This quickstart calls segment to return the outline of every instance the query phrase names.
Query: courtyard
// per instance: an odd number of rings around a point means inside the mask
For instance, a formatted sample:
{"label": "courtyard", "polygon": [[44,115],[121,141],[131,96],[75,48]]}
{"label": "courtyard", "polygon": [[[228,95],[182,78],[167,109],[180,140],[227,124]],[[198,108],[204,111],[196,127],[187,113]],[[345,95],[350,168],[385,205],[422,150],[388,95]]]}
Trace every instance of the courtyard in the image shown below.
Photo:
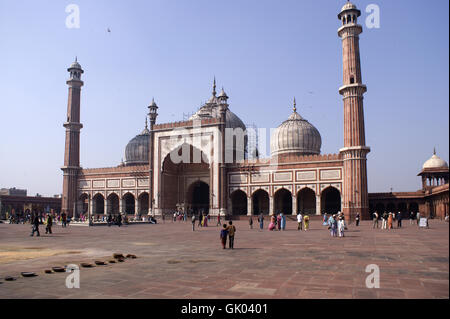
{"label": "courtyard", "polygon": [[[267,218],[262,232],[255,219],[251,230],[247,221],[234,221],[237,228],[234,250],[222,249],[219,240],[219,228],[212,219],[209,227],[192,229],[191,223],[166,221],[155,225],[146,224],[117,227],[54,226],[52,235],[45,235],[45,227],[40,227],[41,237],[29,237],[31,225],[18,225],[0,224],[0,299],[32,298],[106,298],[211,299],[289,299],[316,298],[337,299],[366,298],[449,298],[449,224],[442,221],[430,220],[430,229],[418,229],[416,224],[411,225],[408,220],[403,221],[403,228],[390,230],[372,229],[372,223],[366,220],[358,227],[351,225],[343,238],[331,238],[327,228],[318,220],[312,220],[310,231],[297,231],[297,224],[293,221],[288,222],[286,231],[267,231]],[[80,288],[67,289],[65,284],[68,273],[45,274],[43,270],[58,266],[111,260],[113,253],[134,254],[138,259],[127,259],[123,262],[90,268],[80,268]],[[377,265],[380,270],[380,288],[370,289],[366,287],[366,267],[369,263]],[[35,272],[38,276],[31,278],[21,277],[20,272]],[[16,281],[4,281],[5,276],[17,277]]]}

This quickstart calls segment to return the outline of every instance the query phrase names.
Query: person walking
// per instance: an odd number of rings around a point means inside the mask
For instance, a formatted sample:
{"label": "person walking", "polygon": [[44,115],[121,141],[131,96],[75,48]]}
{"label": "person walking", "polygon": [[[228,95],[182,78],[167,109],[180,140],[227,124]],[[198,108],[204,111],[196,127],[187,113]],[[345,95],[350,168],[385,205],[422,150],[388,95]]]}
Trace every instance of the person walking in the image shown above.
{"label": "person walking", "polygon": [[409,218],[410,222],[410,226],[411,225],[413,224],[414,216],[414,212],[410,212]]}
{"label": "person walking", "polygon": [[234,239],[236,231],[236,227],[233,225],[231,220],[230,219],[228,227],[225,229],[228,231],[228,235],[229,247],[230,249],[234,249]]}
{"label": "person walking", "polygon": [[67,227],[67,216],[65,212],[62,212],[61,216],[62,226],[63,228]]}
{"label": "person walking", "polygon": [[304,229],[306,232],[309,228],[309,223],[310,219],[309,215],[306,215],[304,218]]}
{"label": "person walking", "polygon": [[192,221],[191,219],[192,225],[192,231],[195,231],[195,223],[196,219],[195,214],[192,214]]}
{"label": "person walking", "polygon": [[41,236],[40,235],[39,228],[39,217],[36,212],[32,216],[32,231],[30,235],[31,236],[33,237],[35,232],[37,232],[37,237]]}
{"label": "person walking", "polygon": [[393,229],[393,214],[390,212],[388,216],[388,221],[387,219],[388,226],[389,231],[391,229]]}
{"label": "person walking", "polygon": [[420,219],[420,212],[417,212],[416,217],[417,224],[419,227]]}
{"label": "person walking", "polygon": [[337,226],[336,215],[332,215],[328,220],[328,227],[330,230],[330,234],[332,237],[336,237],[337,235]]}
{"label": "person walking", "polygon": [[217,216],[217,222],[216,227],[219,227],[217,226],[222,225],[221,222],[221,217],[220,212]]}
{"label": "person walking", "polygon": [[277,221],[277,229],[280,230],[281,230],[281,215],[279,212],[276,219]]}
{"label": "person walking", "polygon": [[117,224],[120,228],[122,224],[122,215],[119,213],[117,217]]}
{"label": "person walking", "polygon": [[285,231],[286,227],[286,217],[283,213],[279,214],[281,215],[281,230]]}
{"label": "person walking", "polygon": [[198,227],[201,227],[202,226],[202,222],[203,216],[201,212],[199,212],[198,221]]}
{"label": "person walking", "polygon": [[303,216],[302,216],[301,212],[298,212],[297,217],[298,226],[298,230],[301,231],[302,229]]}
{"label": "person walking", "polygon": [[264,218],[262,213],[261,213],[258,218],[258,221],[260,226],[260,230],[263,230],[264,224]]}
{"label": "person walking", "polygon": [[164,225],[165,223],[165,214],[163,213],[161,213],[161,217],[163,222]]}
{"label": "person walking", "polygon": [[343,214],[341,212],[338,217],[337,230],[339,237],[345,237],[344,233],[345,229],[345,219]]}
{"label": "person walking", "polygon": [[45,234],[47,234],[47,233],[52,234],[52,228],[53,220],[51,214],[48,214],[47,219],[46,233]]}
{"label": "person walking", "polygon": [[375,225],[378,230],[379,226],[379,216],[377,212],[375,211],[373,215],[373,230],[375,227]]}
{"label": "person walking", "polygon": [[325,226],[329,226],[328,219],[329,221],[328,215],[327,217],[327,213],[324,213],[323,218],[323,224],[321,225]]}
{"label": "person walking", "polygon": [[253,219],[251,215],[249,218],[249,225],[250,229],[253,229]]}
{"label": "person walking", "polygon": [[107,218],[107,223],[108,227],[111,227],[112,221],[112,216],[110,213]]}
{"label": "person walking", "polygon": [[275,215],[271,215],[270,219],[271,221],[268,227],[269,232],[270,231],[273,231],[275,229],[276,225],[276,219]]}
{"label": "person walking", "polygon": [[227,237],[228,233],[227,226],[226,224],[223,224],[223,228],[220,232],[220,239],[223,249],[226,249],[226,245]]}
{"label": "person walking", "polygon": [[397,226],[398,228],[402,228],[402,213],[400,212],[398,212],[397,217]]}
{"label": "person walking", "polygon": [[360,215],[358,212],[355,217],[356,225],[358,228],[360,220]]}
{"label": "person walking", "polygon": [[381,229],[387,229],[387,221],[388,217],[387,212],[384,212],[382,216],[382,225]]}

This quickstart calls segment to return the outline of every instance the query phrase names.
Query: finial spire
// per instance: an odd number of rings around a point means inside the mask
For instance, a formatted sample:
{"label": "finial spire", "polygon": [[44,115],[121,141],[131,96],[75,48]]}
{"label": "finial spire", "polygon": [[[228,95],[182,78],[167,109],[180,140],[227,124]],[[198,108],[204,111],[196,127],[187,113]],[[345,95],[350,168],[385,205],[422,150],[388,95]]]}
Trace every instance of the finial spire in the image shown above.
{"label": "finial spire", "polygon": [[76,63],[77,61],[77,55],[75,61]]}
{"label": "finial spire", "polygon": [[213,93],[212,91],[213,96],[216,96],[216,79],[214,75],[213,88]]}
{"label": "finial spire", "polygon": [[145,129],[148,129],[148,122],[147,117],[146,115],[145,122]]}
{"label": "finial spire", "polygon": [[293,111],[296,112],[297,111],[296,104],[296,99],[294,96],[294,102],[293,106],[294,104]]}
{"label": "finial spire", "polygon": [[434,151],[433,152],[435,156],[436,154],[436,147],[434,147]]}

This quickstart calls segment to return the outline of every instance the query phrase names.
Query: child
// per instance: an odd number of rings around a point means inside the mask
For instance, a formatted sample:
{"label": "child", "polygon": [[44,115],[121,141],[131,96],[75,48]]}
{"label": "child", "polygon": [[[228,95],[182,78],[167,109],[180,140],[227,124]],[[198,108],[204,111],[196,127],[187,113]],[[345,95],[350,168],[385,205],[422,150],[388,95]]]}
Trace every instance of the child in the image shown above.
{"label": "child", "polygon": [[227,225],[225,224],[223,224],[223,228],[220,232],[220,238],[223,249],[226,249],[226,242],[228,233],[227,229]]}

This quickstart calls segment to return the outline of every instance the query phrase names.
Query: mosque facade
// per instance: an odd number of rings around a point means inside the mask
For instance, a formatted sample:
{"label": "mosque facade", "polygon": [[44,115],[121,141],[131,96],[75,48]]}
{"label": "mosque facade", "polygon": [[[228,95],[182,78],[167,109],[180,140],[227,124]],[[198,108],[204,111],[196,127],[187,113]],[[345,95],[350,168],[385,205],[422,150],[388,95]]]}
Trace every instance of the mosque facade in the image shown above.
{"label": "mosque facade", "polygon": [[[157,216],[177,210],[183,210],[192,213],[204,212],[214,216],[234,216],[282,213],[296,215],[298,211],[312,215],[342,211],[347,220],[352,220],[358,212],[363,219],[370,219],[370,210],[367,177],[367,154],[371,151],[365,141],[365,132],[363,98],[366,88],[362,80],[359,44],[359,36],[362,32],[362,26],[357,23],[361,12],[351,3],[347,1],[338,15],[341,25],[338,30],[338,36],[342,39],[343,55],[343,85],[338,89],[343,98],[344,139],[342,148],[334,154],[321,154],[322,139],[318,130],[297,112],[295,101],[292,114],[272,133],[270,143],[271,153],[269,158],[249,159],[248,154],[257,150],[249,150],[245,124],[231,109],[224,89],[217,95],[215,81],[210,99],[186,122],[157,123],[159,106],[153,100],[149,107],[148,121],[143,131],[131,140],[126,147],[124,161],[117,167],[84,169],[80,166],[80,131],[83,127],[80,121],[80,107],[83,69],[76,60],[69,68],[70,77],[67,82],[69,89],[67,120],[64,124],[66,131],[63,183],[62,210],[71,215],[87,214],[98,215],[124,213],[137,216],[150,215]],[[430,179],[429,171],[423,171],[424,180]],[[448,169],[447,165],[447,204],[448,208]]]}

